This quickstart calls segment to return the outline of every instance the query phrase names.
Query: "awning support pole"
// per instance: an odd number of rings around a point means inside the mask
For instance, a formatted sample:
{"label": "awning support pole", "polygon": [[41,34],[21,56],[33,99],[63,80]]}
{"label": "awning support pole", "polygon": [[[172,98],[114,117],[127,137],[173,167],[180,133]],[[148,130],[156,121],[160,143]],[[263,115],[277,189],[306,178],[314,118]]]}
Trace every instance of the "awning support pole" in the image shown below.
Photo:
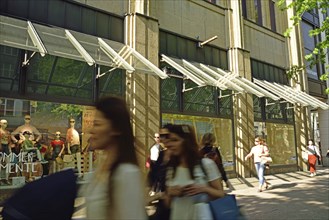
{"label": "awning support pole", "polygon": [[27,51],[25,51],[24,59],[24,63],[23,61],[22,66],[27,66],[32,57],[34,56],[36,52],[33,52],[29,58],[27,60]]}

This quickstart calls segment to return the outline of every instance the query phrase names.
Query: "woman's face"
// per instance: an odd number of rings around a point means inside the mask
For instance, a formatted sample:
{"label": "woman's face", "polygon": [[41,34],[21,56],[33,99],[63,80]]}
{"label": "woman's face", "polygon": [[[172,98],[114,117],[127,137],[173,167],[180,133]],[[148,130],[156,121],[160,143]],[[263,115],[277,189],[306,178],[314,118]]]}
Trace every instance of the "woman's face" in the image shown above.
{"label": "woman's face", "polygon": [[164,142],[166,149],[167,147],[169,151],[170,149],[171,155],[176,156],[180,156],[182,154],[183,150],[183,143],[184,139],[179,136],[178,135],[174,133],[170,133],[168,137]]}
{"label": "woman's face", "polygon": [[308,144],[309,145],[313,145],[313,141],[309,141]]}
{"label": "woman's face", "polygon": [[90,133],[91,135],[91,145],[92,149],[103,150],[110,147],[114,142],[114,141],[113,137],[117,135],[118,135],[118,133],[114,131],[111,121],[105,118],[104,114],[100,111],[96,110],[93,127]]}
{"label": "woman's face", "polygon": [[260,145],[261,143],[259,139],[255,139],[255,145]]}

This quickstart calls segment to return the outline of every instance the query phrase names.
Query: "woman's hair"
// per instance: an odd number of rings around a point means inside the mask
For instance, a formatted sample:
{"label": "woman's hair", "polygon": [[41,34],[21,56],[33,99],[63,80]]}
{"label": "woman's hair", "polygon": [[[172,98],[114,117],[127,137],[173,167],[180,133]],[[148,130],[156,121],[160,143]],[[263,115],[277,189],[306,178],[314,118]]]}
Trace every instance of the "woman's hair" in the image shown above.
{"label": "woman's hair", "polygon": [[263,144],[263,140],[260,136],[256,136],[255,139],[256,140],[258,140],[260,144]]}
{"label": "woman's hair", "polygon": [[166,128],[170,133],[173,133],[177,135],[183,139],[182,148],[182,155],[180,156],[176,156],[172,155],[168,166],[172,166],[174,170],[173,177],[174,177],[176,173],[176,169],[179,164],[180,160],[182,156],[185,157],[191,178],[194,179],[194,173],[193,175],[194,166],[198,164],[199,164],[201,158],[198,152],[199,147],[196,138],[194,131],[191,126],[187,125],[181,125],[167,124],[162,128]]}
{"label": "woman's hair", "polygon": [[216,138],[214,134],[210,133],[205,133],[202,137],[201,141],[201,145],[203,146],[210,145],[212,146],[216,141]]}
{"label": "woman's hair", "polygon": [[115,137],[118,145],[117,154],[117,159],[111,167],[112,173],[118,165],[122,163],[126,163],[137,164],[137,158],[135,150],[134,139],[133,133],[130,121],[130,115],[125,102],[123,99],[116,97],[104,97],[97,101],[95,106],[98,111],[102,112],[105,118],[110,121],[112,125],[114,130],[120,134]]}

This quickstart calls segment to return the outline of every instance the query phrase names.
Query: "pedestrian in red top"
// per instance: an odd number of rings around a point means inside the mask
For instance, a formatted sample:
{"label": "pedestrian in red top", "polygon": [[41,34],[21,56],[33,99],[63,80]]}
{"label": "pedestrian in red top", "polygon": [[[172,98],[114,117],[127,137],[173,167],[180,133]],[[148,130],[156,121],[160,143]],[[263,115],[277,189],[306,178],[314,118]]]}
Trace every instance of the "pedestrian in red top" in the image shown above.
{"label": "pedestrian in red top", "polygon": [[319,159],[321,158],[320,155],[318,148],[315,146],[313,140],[309,140],[308,145],[306,149],[307,149],[308,157],[308,161],[310,168],[310,176],[312,177],[316,175],[316,165],[317,157],[318,155]]}

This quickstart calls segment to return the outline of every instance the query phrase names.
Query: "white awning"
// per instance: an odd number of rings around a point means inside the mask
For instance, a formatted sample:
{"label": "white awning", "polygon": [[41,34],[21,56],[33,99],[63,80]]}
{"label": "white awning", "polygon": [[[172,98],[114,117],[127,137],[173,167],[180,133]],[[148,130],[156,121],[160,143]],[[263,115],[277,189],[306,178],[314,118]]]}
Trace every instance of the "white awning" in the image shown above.
{"label": "white awning", "polygon": [[166,56],[162,54],[162,60],[178,71],[186,77],[186,78],[191,80],[200,86],[208,85],[217,87],[222,90],[230,89],[239,92],[243,92],[253,94],[259,97],[268,97],[274,100],[279,100],[279,97],[256,85],[252,82],[244,78],[238,76],[238,74],[232,74],[231,72],[227,72],[219,68],[199,63],[187,61],[183,59],[178,59]]}
{"label": "white awning", "polygon": [[[69,30],[41,25],[5,16],[0,16],[0,44],[3,45],[31,51],[38,52],[43,56],[47,54],[85,62],[91,65],[97,64],[114,68],[120,68],[125,70],[130,73],[136,70],[142,70],[143,73],[149,73],[161,77],[162,79],[168,77],[165,73],[136,51],[130,47],[121,43]],[[138,69],[134,67],[125,60],[129,57],[122,57],[119,53],[127,49],[142,65],[138,65]]]}
{"label": "white awning", "polygon": [[288,86],[270,82],[263,80],[259,80],[255,78],[254,77],[254,82],[260,86],[272,92],[281,98],[293,104],[299,104],[302,106],[311,106],[315,108],[319,108],[324,109],[324,110],[329,109],[329,105],[321,101],[302,91],[299,91],[296,89]]}

